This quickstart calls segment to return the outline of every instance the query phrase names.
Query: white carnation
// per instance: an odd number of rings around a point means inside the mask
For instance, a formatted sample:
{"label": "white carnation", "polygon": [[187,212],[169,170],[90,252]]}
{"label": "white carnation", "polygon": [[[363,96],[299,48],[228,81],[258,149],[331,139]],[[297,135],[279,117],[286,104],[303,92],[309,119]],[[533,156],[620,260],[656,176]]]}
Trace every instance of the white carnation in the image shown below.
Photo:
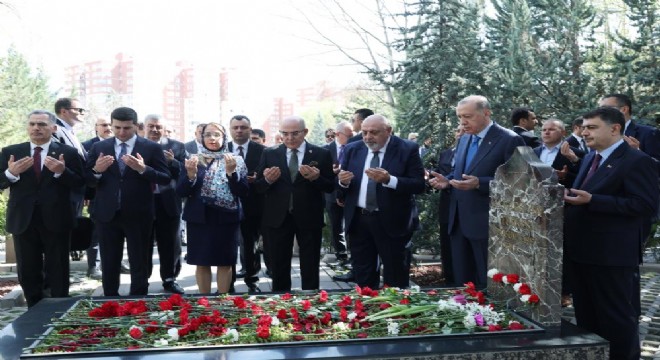
{"label": "white carnation", "polygon": [[178,329],[174,328],[171,328],[167,330],[167,333],[173,341],[178,341],[179,339]]}
{"label": "white carnation", "polygon": [[530,295],[522,295],[520,298],[520,299],[523,303],[527,303],[528,302],[530,297],[532,296]]}
{"label": "white carnation", "polygon": [[491,269],[487,272],[487,276],[490,278],[493,278],[493,276],[499,273],[499,270],[495,268],[492,269]]}
{"label": "white carnation", "polygon": [[231,342],[237,342],[239,339],[239,334],[237,330],[233,328],[227,332],[227,336],[228,336]]}
{"label": "white carnation", "polygon": [[522,285],[522,283],[517,283],[514,285],[513,286],[514,291],[518,292],[520,288]]}
{"label": "white carnation", "polygon": [[161,346],[166,346],[168,345],[168,341],[165,339],[162,338],[154,341],[154,346],[158,347]]}

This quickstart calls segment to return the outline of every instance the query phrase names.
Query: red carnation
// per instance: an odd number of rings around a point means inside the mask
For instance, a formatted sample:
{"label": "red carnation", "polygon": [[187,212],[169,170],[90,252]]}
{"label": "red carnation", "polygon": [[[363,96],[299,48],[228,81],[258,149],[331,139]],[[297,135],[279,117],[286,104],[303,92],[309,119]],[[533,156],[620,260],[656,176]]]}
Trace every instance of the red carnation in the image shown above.
{"label": "red carnation", "polygon": [[528,300],[529,303],[534,304],[538,303],[540,300],[540,299],[537,294],[532,294]]}
{"label": "red carnation", "polygon": [[238,325],[243,325],[248,324],[252,321],[248,318],[240,318],[238,322]]}
{"label": "red carnation", "polygon": [[531,294],[531,288],[526,283],[522,283],[518,290],[518,292],[522,295],[527,295]]}
{"label": "red carnation", "polygon": [[516,321],[512,321],[508,326],[509,330],[522,330],[526,328],[520,323]]}
{"label": "red carnation", "polygon": [[515,284],[519,282],[519,275],[515,274],[508,274],[507,276],[506,274],[507,283],[511,284]]}
{"label": "red carnation", "polygon": [[493,281],[497,283],[501,283],[504,275],[502,273],[498,273],[494,275],[493,276]]}
{"label": "red carnation", "polygon": [[140,339],[141,338],[143,334],[141,329],[137,327],[134,327],[129,330],[129,334],[132,338],[136,339]]}

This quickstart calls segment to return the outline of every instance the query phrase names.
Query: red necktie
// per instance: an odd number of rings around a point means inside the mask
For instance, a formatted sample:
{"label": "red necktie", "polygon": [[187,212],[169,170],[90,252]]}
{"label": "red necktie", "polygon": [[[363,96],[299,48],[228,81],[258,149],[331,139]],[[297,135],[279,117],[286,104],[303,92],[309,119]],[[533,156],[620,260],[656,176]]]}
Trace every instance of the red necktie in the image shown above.
{"label": "red necktie", "polygon": [[584,188],[584,186],[589,180],[591,178],[598,168],[602,157],[600,154],[596,154],[591,164],[591,166],[583,182],[581,187]]}
{"label": "red necktie", "polygon": [[37,181],[41,180],[40,179],[42,163],[41,165],[41,154],[42,148],[38,146],[34,148],[34,153],[33,157],[34,161],[33,164],[33,168]]}

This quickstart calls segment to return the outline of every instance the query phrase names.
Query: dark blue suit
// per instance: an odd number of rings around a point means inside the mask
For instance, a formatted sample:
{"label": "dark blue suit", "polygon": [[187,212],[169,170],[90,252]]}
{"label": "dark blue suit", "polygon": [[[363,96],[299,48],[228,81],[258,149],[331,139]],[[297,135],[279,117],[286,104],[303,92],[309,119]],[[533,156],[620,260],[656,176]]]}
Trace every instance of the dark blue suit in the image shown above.
{"label": "dark blue suit", "polygon": [[124,237],[126,238],[131,272],[131,282],[130,295],[146,295],[148,291],[148,284],[151,249],[151,233],[154,216],[154,205],[153,184],[166,185],[170,183],[170,173],[160,145],[144,138],[136,137],[135,145],[131,152],[133,156],[141,155],[146,166],[145,172],[141,174],[127,166],[122,176],[117,160],[104,172],[99,176],[92,171],[100,154],[116,156],[115,149],[115,137],[100,141],[93,145],[86,164],[85,175],[89,185],[97,187],[93,209],[100,234],[101,255],[104,295],[109,296],[118,296],[120,265],[123,254]]}
{"label": "dark blue suit", "polygon": [[462,190],[452,189],[452,194],[450,198],[449,224],[455,280],[458,285],[471,281],[479,287],[486,287],[489,210],[489,182],[493,180],[496,169],[508,160],[517,146],[525,146],[524,140],[512,131],[494,123],[484,137],[469,167],[465,169],[466,155],[471,136],[467,133],[460,138],[456,151],[454,173],[447,178],[462,180],[462,175],[466,174],[478,177],[480,188],[471,190]]}
{"label": "dark blue suit", "polygon": [[[440,191],[440,197],[438,205],[438,217],[440,228],[440,247],[442,268],[446,286],[455,285],[454,279],[450,239],[449,232],[449,209],[451,189],[445,189]],[[442,151],[439,155],[435,171],[443,176],[447,176],[453,172],[453,162],[455,155],[455,148],[450,148]]]}
{"label": "dark blue suit", "polygon": [[642,152],[633,149],[624,141],[599,167],[587,183],[583,184],[596,152],[592,152],[584,158],[573,188],[583,189],[592,195],[590,203],[583,205],[566,205],[565,210],[564,235],[569,257],[575,270],[573,297],[576,317],[578,325],[603,337],[611,342],[611,359],[640,359],[637,304],[640,296],[635,278],[638,274],[642,251],[644,220],[657,212],[659,194],[657,168],[651,158]]}
{"label": "dark blue suit", "polygon": [[[256,248],[261,232],[261,221],[262,217],[264,196],[256,191],[254,182],[248,185],[251,190],[241,196],[241,202],[243,207],[244,217],[240,224],[241,234],[241,260],[242,266],[246,273],[244,279],[245,283],[249,285],[259,283],[258,273],[261,268],[260,255],[256,252]],[[265,147],[253,141],[247,141],[249,142],[242,146],[247,147],[245,161],[248,173],[251,176],[255,174]],[[228,142],[228,151],[233,153],[236,143]],[[267,247],[266,240],[263,247]]]}
{"label": "dark blue suit", "polygon": [[181,265],[181,251],[180,220],[182,209],[182,201],[180,196],[176,192],[176,185],[179,175],[183,168],[186,155],[186,151],[183,143],[176,140],[166,138],[162,138],[160,144],[163,151],[170,150],[174,154],[174,158],[167,165],[172,178],[169,184],[164,186],[157,186],[154,196],[155,206],[155,217],[153,231],[153,237],[156,241],[160,263],[160,276],[163,283],[174,281],[180,271]]}
{"label": "dark blue suit", "polygon": [[[333,191],[332,193],[325,194],[325,207],[330,223],[330,228],[332,239],[332,244],[337,260],[348,260],[347,247],[347,243],[345,237],[345,230],[344,223],[343,208],[337,204],[337,192]],[[337,142],[334,141],[324,147],[330,151],[333,164],[338,164],[338,155]],[[343,146],[345,149],[348,144]]]}
{"label": "dark blue suit", "polygon": [[345,225],[351,240],[350,245],[354,272],[358,285],[378,288],[380,284],[378,262],[379,255],[384,265],[384,281],[386,285],[404,288],[409,286],[410,242],[413,231],[419,227],[418,214],[414,195],[425,191],[424,171],[417,144],[394,136],[390,136],[380,167],[398,179],[397,189],[392,189],[377,183],[376,192],[378,211],[369,214],[357,205],[367,157],[369,150],[364,142],[353,142],[346,147],[341,168],[347,171],[352,172],[354,176],[347,188],[337,185],[339,197],[344,199],[344,213]]}
{"label": "dark blue suit", "polygon": [[[559,152],[558,152],[551,166],[554,170],[562,170],[566,166],[568,171],[565,178],[558,181],[559,183],[563,185],[567,188],[571,188],[576,176],[577,172],[579,168],[580,162],[573,163],[567,158]],[[579,149],[571,146],[571,149],[580,159],[584,157],[585,153]],[[540,146],[533,149],[534,153],[540,158],[542,151],[543,147]]]}

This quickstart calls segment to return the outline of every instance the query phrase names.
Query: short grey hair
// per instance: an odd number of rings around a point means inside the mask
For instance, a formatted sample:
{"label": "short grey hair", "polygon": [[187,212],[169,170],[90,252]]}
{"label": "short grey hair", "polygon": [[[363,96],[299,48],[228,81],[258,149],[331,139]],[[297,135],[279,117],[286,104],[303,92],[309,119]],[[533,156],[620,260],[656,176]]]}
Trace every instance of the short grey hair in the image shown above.
{"label": "short grey hair", "polygon": [[478,110],[490,109],[490,105],[488,100],[485,96],[477,95],[471,95],[464,98],[458,102],[458,106],[463,105],[469,103],[475,103],[476,107],[477,111]]}
{"label": "short grey hair", "polygon": [[146,123],[147,121],[154,120],[160,122],[166,122],[162,115],[158,114],[149,114],[145,116],[144,122]]}
{"label": "short grey hair", "polygon": [[56,125],[57,121],[57,118],[53,113],[46,110],[34,110],[28,114],[28,119],[33,115],[48,115],[48,120],[51,125]]}
{"label": "short grey hair", "polygon": [[352,125],[347,121],[341,121],[336,125],[335,130],[337,132],[341,132],[345,129],[348,128],[352,130]]}

